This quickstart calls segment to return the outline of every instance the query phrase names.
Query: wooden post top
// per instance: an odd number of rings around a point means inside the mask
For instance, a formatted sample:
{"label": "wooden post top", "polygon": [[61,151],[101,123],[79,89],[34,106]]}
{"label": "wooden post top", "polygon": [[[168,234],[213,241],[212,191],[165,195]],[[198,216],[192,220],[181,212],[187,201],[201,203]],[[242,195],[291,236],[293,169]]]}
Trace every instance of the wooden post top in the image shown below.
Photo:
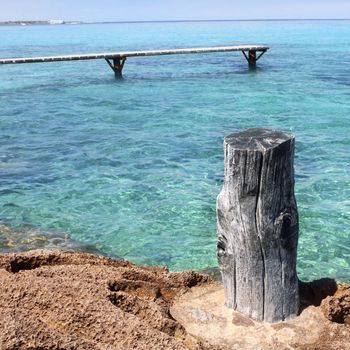
{"label": "wooden post top", "polygon": [[263,128],[252,128],[248,129],[227,135],[224,140],[226,144],[230,145],[233,149],[250,150],[259,150],[263,151],[274,148],[279,145],[294,138],[292,134],[275,130]]}

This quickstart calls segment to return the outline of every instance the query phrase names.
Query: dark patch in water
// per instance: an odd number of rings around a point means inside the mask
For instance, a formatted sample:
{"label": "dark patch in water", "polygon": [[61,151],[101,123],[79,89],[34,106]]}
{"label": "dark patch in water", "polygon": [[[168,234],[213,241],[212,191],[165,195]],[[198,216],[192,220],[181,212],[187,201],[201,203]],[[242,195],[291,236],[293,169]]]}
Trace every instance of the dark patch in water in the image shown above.
{"label": "dark patch in water", "polygon": [[2,190],[0,190],[0,195],[16,194],[22,194],[22,192],[14,190],[6,189]]}
{"label": "dark patch in water", "polygon": [[328,83],[332,83],[340,85],[349,86],[350,86],[350,71],[348,72],[345,71],[345,72],[337,74],[327,75],[329,74],[316,74],[315,77],[320,80]]}
{"label": "dark patch in water", "polygon": [[21,207],[13,203],[7,203],[3,204],[3,207],[16,207],[18,208]]}

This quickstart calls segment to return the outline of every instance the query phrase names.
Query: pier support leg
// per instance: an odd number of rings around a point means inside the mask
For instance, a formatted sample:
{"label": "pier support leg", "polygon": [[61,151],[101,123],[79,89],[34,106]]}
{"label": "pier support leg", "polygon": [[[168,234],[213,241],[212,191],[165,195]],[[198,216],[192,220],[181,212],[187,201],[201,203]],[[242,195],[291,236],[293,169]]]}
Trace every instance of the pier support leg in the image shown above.
{"label": "pier support leg", "polygon": [[122,72],[126,59],[126,57],[122,57],[120,58],[114,58],[111,63],[110,59],[106,59],[106,61],[113,71],[114,71],[116,79],[123,79]]}
{"label": "pier support leg", "polygon": [[250,50],[248,53],[248,59],[249,67],[252,68],[256,68],[256,62],[257,60],[256,51]]}
{"label": "pier support leg", "polygon": [[249,50],[248,52],[248,56],[247,53],[244,51],[242,51],[242,52],[248,63],[250,68],[253,69],[257,68],[256,67],[256,63],[266,51],[266,49],[262,50],[259,50],[259,54],[257,57],[257,51],[255,50]]}

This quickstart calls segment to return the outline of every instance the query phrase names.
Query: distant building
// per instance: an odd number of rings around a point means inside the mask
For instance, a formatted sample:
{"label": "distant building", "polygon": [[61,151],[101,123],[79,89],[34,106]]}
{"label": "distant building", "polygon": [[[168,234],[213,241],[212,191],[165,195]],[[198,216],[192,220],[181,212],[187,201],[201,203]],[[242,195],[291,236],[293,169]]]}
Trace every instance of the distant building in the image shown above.
{"label": "distant building", "polygon": [[64,21],[59,19],[51,19],[53,20],[49,20],[48,23],[53,25],[64,24]]}

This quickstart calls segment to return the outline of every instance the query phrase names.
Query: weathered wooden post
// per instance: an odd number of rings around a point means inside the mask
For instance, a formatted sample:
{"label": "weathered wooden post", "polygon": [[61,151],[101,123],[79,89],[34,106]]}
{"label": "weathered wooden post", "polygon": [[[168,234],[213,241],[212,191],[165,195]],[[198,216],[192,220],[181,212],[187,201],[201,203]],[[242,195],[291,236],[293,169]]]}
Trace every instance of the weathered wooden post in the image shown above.
{"label": "weathered wooden post", "polygon": [[299,306],[298,283],[296,268],[298,233],[298,216],[294,190],[294,136],[287,133],[265,129],[250,129],[228,135],[224,141],[225,162],[224,177],[224,185],[217,201],[218,235],[218,261],[224,284],[226,305],[256,320],[271,322],[287,320],[297,315]]}

